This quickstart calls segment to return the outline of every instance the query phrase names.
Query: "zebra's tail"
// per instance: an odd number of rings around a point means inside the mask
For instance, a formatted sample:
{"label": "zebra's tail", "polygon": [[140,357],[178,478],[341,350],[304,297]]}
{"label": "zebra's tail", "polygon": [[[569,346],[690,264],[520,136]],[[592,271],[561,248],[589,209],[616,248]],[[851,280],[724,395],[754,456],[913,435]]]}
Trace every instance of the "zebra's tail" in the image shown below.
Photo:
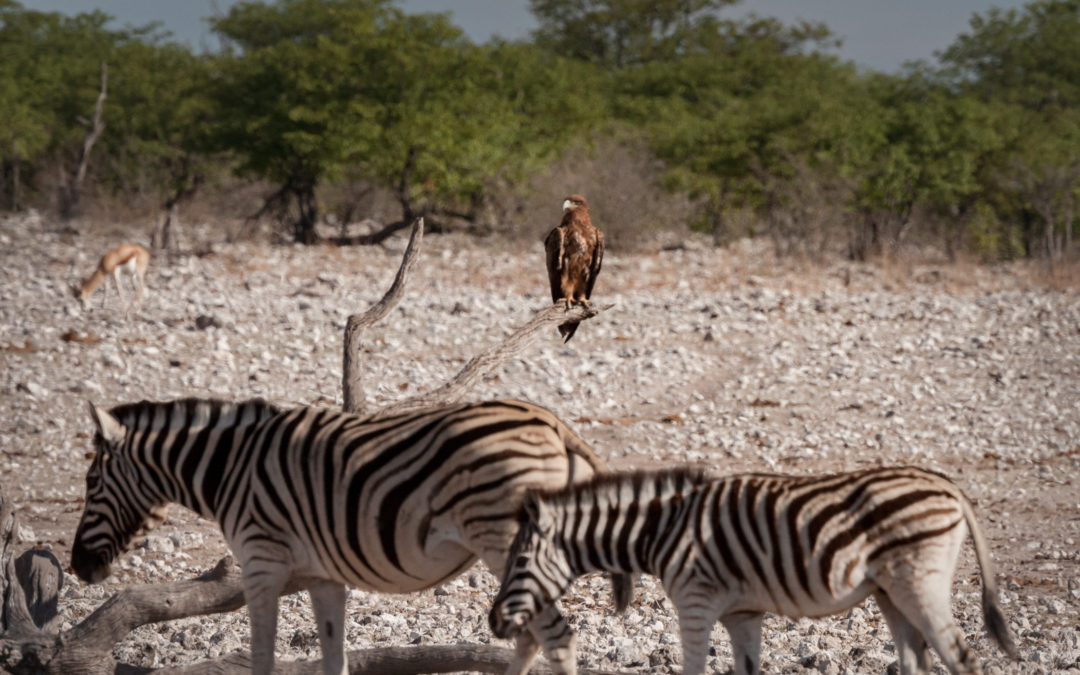
{"label": "zebra's tail", "polygon": [[[584,460],[591,468],[593,474],[600,473],[607,473],[609,470],[606,464],[596,453],[589,444],[579,437],[566,425],[560,423],[560,434],[568,454],[576,456]],[[634,574],[611,574],[613,604],[618,615],[624,613],[633,599]],[[585,477],[575,475],[573,458],[571,456],[570,466],[569,485]]]}
{"label": "zebra's tail", "polygon": [[1017,659],[1017,647],[1007,623],[998,603],[998,591],[997,580],[986,542],[977,522],[971,502],[962,494],[960,500],[962,504],[965,518],[973,543],[978,563],[981,571],[983,589],[982,600],[984,619],[988,631],[1010,658]]}

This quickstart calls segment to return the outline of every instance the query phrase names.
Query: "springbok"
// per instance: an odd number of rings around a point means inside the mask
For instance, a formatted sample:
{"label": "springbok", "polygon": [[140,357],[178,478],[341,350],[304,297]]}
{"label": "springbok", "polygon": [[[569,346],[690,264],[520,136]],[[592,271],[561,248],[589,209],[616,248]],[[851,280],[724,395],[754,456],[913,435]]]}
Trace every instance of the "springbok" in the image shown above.
{"label": "springbok", "polygon": [[[124,243],[106,252],[102,257],[94,273],[80,284],[71,286],[73,293],[80,301],[83,307],[87,306],[90,298],[98,287],[102,285],[108,275],[112,275],[117,292],[124,309],[125,318],[130,314],[131,305],[135,305],[136,311],[140,309],[145,293],[145,276],[150,256],[149,251],[138,244]],[[134,280],[136,293],[130,304],[126,302],[120,281],[121,271],[127,271]],[[102,306],[106,305],[107,293],[104,287]]]}

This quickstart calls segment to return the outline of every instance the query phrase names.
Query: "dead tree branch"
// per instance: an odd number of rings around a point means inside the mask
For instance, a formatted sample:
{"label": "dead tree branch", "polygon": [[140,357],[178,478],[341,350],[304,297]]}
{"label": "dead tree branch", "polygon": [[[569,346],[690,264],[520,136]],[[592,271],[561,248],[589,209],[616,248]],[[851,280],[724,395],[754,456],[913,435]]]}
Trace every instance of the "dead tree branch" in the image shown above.
{"label": "dead tree branch", "polygon": [[61,206],[61,216],[65,222],[77,215],[82,188],[89,164],[91,150],[104,130],[103,110],[107,94],[107,63],[103,61],[101,65],[100,88],[95,104],[93,116],[91,120],[80,117],[80,121],[85,128],[83,142],[81,147],[78,161],[68,181],[66,189],[63,193],[63,202]]}
{"label": "dead tree branch", "polygon": [[[438,387],[396,403],[389,404],[378,411],[377,416],[393,415],[460,400],[479,381],[506,362],[523,354],[543,331],[569,321],[584,321],[608,309],[611,305],[600,307],[575,305],[568,308],[562,304],[555,304],[541,311],[501,343],[475,356],[449,381]],[[364,397],[361,353],[363,336],[366,329],[382,319],[401,300],[411,269],[419,258],[423,233],[423,218],[418,218],[414,223],[412,234],[393,284],[381,300],[362,314],[354,314],[349,317],[345,331],[343,366],[343,410],[361,414],[364,410]]]}
{"label": "dead tree branch", "polygon": [[[142,625],[183,618],[237,610],[244,605],[240,571],[231,557],[225,556],[211,570],[195,579],[166,584],[135,586],[116,593],[92,614],[75,627],[58,635],[34,630],[20,635],[0,634],[0,670],[7,672],[32,672],[49,674],[92,675],[116,672],[117,666],[112,654],[114,644]],[[392,647],[352,651],[348,656],[350,673],[377,672],[393,675],[462,671],[503,672],[513,658],[513,650],[483,645],[458,645],[452,646]],[[251,669],[249,654],[237,653],[216,661],[154,671],[170,675],[247,675]],[[321,673],[321,661],[282,662],[275,672],[292,675]],[[551,672],[545,665],[539,665],[530,672],[545,675]],[[284,594],[296,592],[300,587],[294,583],[285,589]]]}
{"label": "dead tree branch", "polygon": [[441,386],[385,407],[379,411],[378,416],[397,414],[460,400],[476,383],[503,364],[525,352],[541,332],[569,321],[581,321],[591,318],[613,306],[596,307],[572,306],[568,310],[564,304],[555,304],[540,312],[503,342],[471,359],[456,376]]}
{"label": "dead tree branch", "polygon": [[[349,672],[354,673],[379,673],[383,675],[418,675],[424,673],[470,672],[503,673],[510,664],[513,654],[509,649],[483,645],[455,645],[451,646],[389,647],[352,651],[348,654]],[[181,668],[170,668],[154,671],[160,675],[248,675],[251,669],[249,654],[241,653],[207,664],[202,664]],[[275,664],[275,675],[317,675],[321,673],[321,661],[293,661]],[[545,663],[537,663],[528,671],[533,675],[548,675],[552,672]],[[586,675],[619,675],[586,669],[577,671]]]}
{"label": "dead tree branch", "polygon": [[400,300],[407,282],[409,273],[420,254],[424,225],[423,218],[417,218],[413,225],[412,233],[394,282],[381,300],[362,314],[353,314],[348,318],[344,339],[343,372],[343,408],[346,412],[361,413],[364,407],[364,393],[362,381],[362,361],[360,357],[361,342],[366,329],[381,320]]}
{"label": "dead tree branch", "polygon": [[[236,610],[245,605],[239,569],[228,555],[219,561],[213,569],[195,579],[171,583],[130,587],[115,594],[78,625],[58,635],[51,630],[42,630],[31,618],[31,613],[24,608],[20,625],[8,628],[0,637],[0,670],[14,672],[26,671],[62,674],[114,673],[117,665],[112,654],[114,645],[138,627],[151,623]],[[285,595],[300,590],[299,584],[293,584],[285,589]],[[50,555],[52,562],[58,572],[60,564]],[[55,609],[56,592],[49,603]]]}
{"label": "dead tree branch", "polygon": [[349,236],[345,235],[330,238],[329,241],[334,244],[341,246],[368,245],[375,245],[380,244],[397,232],[404,229],[409,226],[409,221],[405,220],[401,220],[386,225],[374,232],[358,235]]}

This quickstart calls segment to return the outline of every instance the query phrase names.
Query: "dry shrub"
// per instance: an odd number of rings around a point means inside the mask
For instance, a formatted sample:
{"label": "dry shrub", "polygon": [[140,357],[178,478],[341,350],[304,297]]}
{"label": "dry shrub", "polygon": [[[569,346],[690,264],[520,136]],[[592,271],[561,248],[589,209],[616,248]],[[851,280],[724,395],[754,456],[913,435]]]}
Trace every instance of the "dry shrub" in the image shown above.
{"label": "dry shrub", "polygon": [[1055,262],[1045,259],[1034,261],[1023,261],[1013,265],[1019,276],[1034,286],[1065,293],[1080,293],[1080,260],[1073,258]]}
{"label": "dry shrub", "polygon": [[546,170],[534,176],[510,204],[502,203],[501,220],[509,223],[507,235],[530,241],[539,241],[560,221],[562,199],[571,194],[581,194],[588,199],[592,221],[604,232],[606,247],[616,250],[634,250],[647,248],[663,236],[679,238],[686,234],[693,206],[686,197],[670,193],[659,184],[664,165],[656,159],[642,141],[624,138],[613,134],[601,138],[592,148],[576,145],[570,148]]}
{"label": "dry shrub", "polygon": [[759,170],[758,175],[764,186],[767,205],[762,224],[763,231],[772,240],[777,256],[816,259],[824,255],[841,251],[847,243],[848,226],[851,216],[849,208],[855,185],[852,179],[842,176],[828,167],[810,167],[804,158],[792,156],[787,160],[785,176],[773,176]]}
{"label": "dry shrub", "polygon": [[369,234],[372,230],[400,220],[402,216],[402,206],[397,196],[392,190],[375,185],[369,181],[348,173],[343,178],[326,183],[319,188],[318,194],[323,223],[319,226],[319,235],[327,237],[345,237]]}

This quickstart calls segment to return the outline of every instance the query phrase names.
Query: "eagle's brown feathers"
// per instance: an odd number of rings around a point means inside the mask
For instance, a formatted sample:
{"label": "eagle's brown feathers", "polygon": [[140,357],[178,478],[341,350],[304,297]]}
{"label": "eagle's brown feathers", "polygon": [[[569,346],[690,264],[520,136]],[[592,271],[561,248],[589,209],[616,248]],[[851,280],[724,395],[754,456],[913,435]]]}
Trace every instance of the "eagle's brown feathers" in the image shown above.
{"label": "eagle's brown feathers", "polygon": [[[604,234],[591,223],[588,204],[583,196],[573,194],[563,202],[564,213],[561,223],[548,234],[545,240],[546,261],[553,302],[566,302],[568,306],[573,303],[587,305],[601,267],[604,248]],[[580,322],[568,322],[559,326],[559,330],[565,341],[570,341]]]}

